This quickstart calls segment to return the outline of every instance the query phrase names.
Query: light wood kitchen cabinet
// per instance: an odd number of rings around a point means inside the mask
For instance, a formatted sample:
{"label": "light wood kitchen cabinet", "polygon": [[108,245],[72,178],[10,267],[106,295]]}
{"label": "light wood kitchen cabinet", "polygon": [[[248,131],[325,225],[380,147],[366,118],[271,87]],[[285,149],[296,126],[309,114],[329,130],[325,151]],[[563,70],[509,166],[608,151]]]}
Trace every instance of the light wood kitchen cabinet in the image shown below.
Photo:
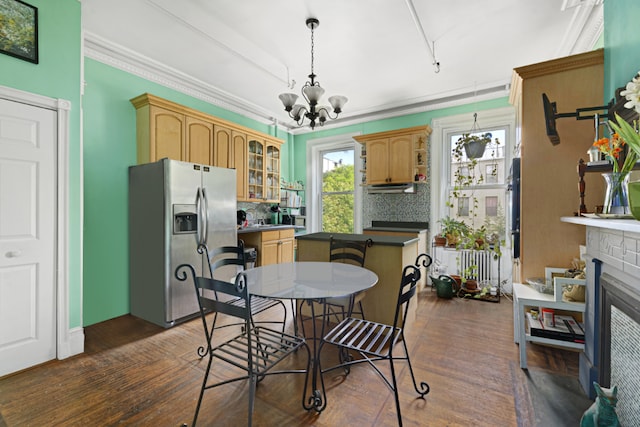
{"label": "light wood kitchen cabinet", "polygon": [[137,164],[152,162],[165,158],[228,168],[237,169],[237,201],[254,201],[278,203],[280,198],[279,188],[280,180],[280,155],[282,140],[276,138],[158,97],[146,93],[130,100],[136,109]]}
{"label": "light wood kitchen cabinet", "polygon": [[287,229],[262,231],[239,234],[239,239],[243,239],[245,246],[256,247],[258,251],[257,265],[259,266],[282,263],[293,262],[294,258],[294,228]]}
{"label": "light wood kitchen cabinet", "polygon": [[416,127],[359,136],[353,138],[365,146],[364,155],[366,166],[366,184],[371,185],[403,183],[414,182],[415,176],[420,173],[426,175],[426,140],[431,132],[431,128],[427,126]]}
{"label": "light wood kitchen cabinet", "polygon": [[149,105],[137,111],[137,121],[142,125],[137,127],[137,137],[139,141],[145,141],[141,144],[138,144],[137,151],[137,155],[138,163],[150,162],[166,157],[181,160],[185,160],[186,154],[185,115],[177,112],[157,106],[152,105]]}
{"label": "light wood kitchen cabinet", "polygon": [[250,201],[254,201],[280,203],[280,144],[261,138],[252,135],[248,135],[248,196]]}
{"label": "light wood kitchen cabinet", "polygon": [[226,168],[233,168],[234,162],[232,144],[232,130],[227,127],[219,125],[214,125],[214,140],[213,165],[216,166]]}
{"label": "light wood kitchen cabinet", "polygon": [[246,133],[234,131],[232,133],[232,148],[231,146],[233,161],[232,167],[236,169],[237,173],[237,201],[243,201],[248,200],[248,186],[247,165],[248,151]]}
{"label": "light wood kitchen cabinet", "polygon": [[213,124],[194,117],[186,116],[186,131],[187,151],[186,161],[194,163],[207,164],[212,164],[213,154],[213,139],[214,131]]}

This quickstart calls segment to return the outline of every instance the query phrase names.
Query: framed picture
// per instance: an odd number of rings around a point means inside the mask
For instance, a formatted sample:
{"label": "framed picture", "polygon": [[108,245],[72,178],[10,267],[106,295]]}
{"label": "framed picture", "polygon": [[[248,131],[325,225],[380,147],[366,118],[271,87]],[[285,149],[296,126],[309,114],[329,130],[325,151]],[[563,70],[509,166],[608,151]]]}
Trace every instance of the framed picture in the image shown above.
{"label": "framed picture", "polygon": [[20,0],[0,0],[0,52],[27,61],[38,64],[38,40],[37,17],[37,8],[26,3]]}

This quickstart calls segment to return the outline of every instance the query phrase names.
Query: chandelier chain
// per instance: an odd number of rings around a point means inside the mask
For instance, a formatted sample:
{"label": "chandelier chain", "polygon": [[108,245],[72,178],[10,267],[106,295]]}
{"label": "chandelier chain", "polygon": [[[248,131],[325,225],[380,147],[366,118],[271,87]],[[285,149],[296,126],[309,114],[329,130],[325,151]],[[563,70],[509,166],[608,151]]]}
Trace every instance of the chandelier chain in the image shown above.
{"label": "chandelier chain", "polygon": [[312,24],[311,27],[311,73],[313,76],[314,72],[314,31],[315,25]]}

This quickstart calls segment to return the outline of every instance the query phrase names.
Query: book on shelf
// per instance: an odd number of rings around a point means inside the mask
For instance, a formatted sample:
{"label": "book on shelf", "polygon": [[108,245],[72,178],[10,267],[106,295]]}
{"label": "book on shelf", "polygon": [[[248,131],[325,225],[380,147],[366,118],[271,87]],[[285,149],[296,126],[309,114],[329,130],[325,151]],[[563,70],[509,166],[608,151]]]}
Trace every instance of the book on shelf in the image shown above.
{"label": "book on shelf", "polygon": [[555,315],[555,326],[546,326],[539,320],[532,317],[530,313],[526,313],[528,323],[531,336],[546,338],[579,343],[584,343],[585,339],[584,330],[581,324],[575,320],[572,316],[562,315]]}

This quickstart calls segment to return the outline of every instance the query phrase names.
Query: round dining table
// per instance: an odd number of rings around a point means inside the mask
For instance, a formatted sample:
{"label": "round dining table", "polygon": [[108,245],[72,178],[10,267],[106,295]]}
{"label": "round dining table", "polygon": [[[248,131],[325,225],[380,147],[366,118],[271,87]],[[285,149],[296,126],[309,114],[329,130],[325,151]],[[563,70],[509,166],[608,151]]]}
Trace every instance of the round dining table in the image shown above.
{"label": "round dining table", "polygon": [[319,347],[318,342],[324,334],[325,318],[327,311],[325,301],[329,298],[349,297],[357,293],[373,287],[378,281],[378,276],[370,270],[350,264],[335,262],[293,262],[267,265],[245,270],[248,290],[249,294],[267,298],[298,300],[309,301],[311,309],[311,318],[315,319],[315,302],[323,305],[323,316],[322,327],[319,335],[316,326],[317,322],[313,321],[313,337],[309,337],[313,341],[312,364],[312,379],[310,395],[304,398],[305,409],[314,409],[319,412],[325,408],[326,402],[323,380],[318,387],[319,366]]}

